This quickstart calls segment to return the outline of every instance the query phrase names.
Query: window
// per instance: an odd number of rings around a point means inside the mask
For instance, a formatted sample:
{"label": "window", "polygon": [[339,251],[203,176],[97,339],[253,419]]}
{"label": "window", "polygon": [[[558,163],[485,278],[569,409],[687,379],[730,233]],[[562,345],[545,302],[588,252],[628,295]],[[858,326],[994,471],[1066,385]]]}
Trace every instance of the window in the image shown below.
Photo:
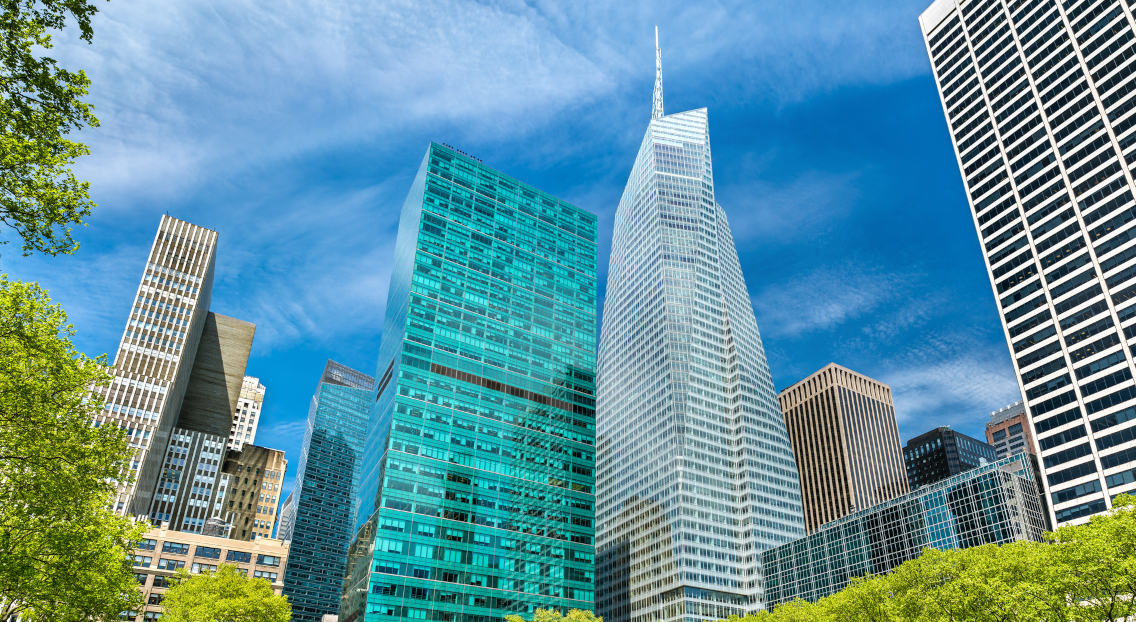
{"label": "window", "polygon": [[260,554],[257,558],[257,565],[274,566],[278,566],[280,563],[281,557],[275,556]]}
{"label": "window", "polygon": [[152,587],[159,588],[169,588],[169,582],[168,577],[159,575],[155,575],[153,581]]}
{"label": "window", "polygon": [[197,557],[216,559],[220,558],[221,549],[213,547],[197,546],[193,555]]}
{"label": "window", "polygon": [[147,603],[151,605],[159,605],[163,599],[164,593],[151,593],[148,597]]}
{"label": "window", "polygon": [[254,578],[263,578],[268,580],[271,582],[275,582],[278,576],[276,572],[262,571],[256,570],[258,571],[254,571]]}
{"label": "window", "polygon": [[252,558],[250,552],[236,551],[230,550],[226,556],[226,561],[232,561],[240,563],[246,563],[250,562]]}
{"label": "window", "polygon": [[191,567],[191,572],[196,574],[202,572],[214,572],[218,569],[216,565],[194,562]]}
{"label": "window", "polygon": [[184,560],[180,560],[161,558],[158,563],[157,569],[173,570],[177,570],[185,567],[186,563]]}
{"label": "window", "polygon": [[152,557],[139,555],[133,555],[133,565],[136,566],[149,567],[152,561]]}
{"label": "window", "polygon": [[154,551],[156,544],[156,540],[152,539],[144,539],[139,541],[137,545],[137,549],[142,550],[147,550]]}
{"label": "window", "polygon": [[170,553],[182,555],[188,554],[189,550],[189,545],[187,544],[175,542],[164,542],[162,549],[162,553]]}

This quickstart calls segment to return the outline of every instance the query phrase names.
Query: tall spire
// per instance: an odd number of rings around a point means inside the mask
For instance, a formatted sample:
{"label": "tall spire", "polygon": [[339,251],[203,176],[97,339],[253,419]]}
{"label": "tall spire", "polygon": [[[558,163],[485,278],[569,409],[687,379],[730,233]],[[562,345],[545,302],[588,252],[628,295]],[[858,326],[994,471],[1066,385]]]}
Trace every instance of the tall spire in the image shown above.
{"label": "tall spire", "polygon": [[659,46],[658,29],[656,24],[655,29],[656,57],[656,77],[653,94],[652,115],[652,119],[658,119],[664,117],[663,108],[663,93],[662,74],[661,51]]}

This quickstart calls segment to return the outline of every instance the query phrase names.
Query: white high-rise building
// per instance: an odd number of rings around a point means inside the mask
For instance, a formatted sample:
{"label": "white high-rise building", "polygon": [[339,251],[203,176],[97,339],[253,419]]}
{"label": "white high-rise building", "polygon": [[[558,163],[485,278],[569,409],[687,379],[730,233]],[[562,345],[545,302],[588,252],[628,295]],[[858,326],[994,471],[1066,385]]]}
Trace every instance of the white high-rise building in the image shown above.
{"label": "white high-rise building", "polygon": [[266,391],[266,387],[260,383],[257,377],[244,376],[233,418],[232,426],[229,437],[229,447],[235,450],[240,450],[245,443],[255,443],[255,436]]}
{"label": "white high-rise building", "polygon": [[717,620],[754,611],[764,605],[760,552],[804,535],[798,474],[725,212],[715,200],[706,108],[663,115],[661,59],[657,52],[657,72],[651,119],[617,210],[598,360],[597,397],[597,609],[607,622],[654,622]]}
{"label": "white high-rise building", "polygon": [[1041,463],[1050,507],[1058,524],[1078,523],[1109,509],[1115,494],[1136,490],[1136,369],[1129,341],[1136,336],[1136,209],[1132,167],[1136,165],[1136,24],[1132,7],[1118,0],[936,0],[919,18],[991,280]]}

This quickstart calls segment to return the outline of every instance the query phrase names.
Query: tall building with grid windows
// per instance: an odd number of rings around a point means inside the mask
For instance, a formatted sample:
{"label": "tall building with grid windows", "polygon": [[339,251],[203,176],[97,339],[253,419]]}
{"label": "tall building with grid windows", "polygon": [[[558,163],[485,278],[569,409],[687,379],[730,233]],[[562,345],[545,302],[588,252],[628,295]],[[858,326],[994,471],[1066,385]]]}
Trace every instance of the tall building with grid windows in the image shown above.
{"label": "tall building with grid windows", "polygon": [[377,395],[365,445],[356,534],[349,551],[349,567],[339,619],[343,622],[419,619],[440,622],[499,622],[507,613],[530,615],[538,607],[593,609],[595,372],[597,217],[496,171],[450,147],[431,143],[401,212],[379,358]]}
{"label": "tall building with grid windows", "polygon": [[908,479],[905,471],[891,389],[888,385],[834,363],[830,364],[782,391],[778,397],[785,419],[799,473],[806,529],[811,532],[826,523],[908,492]]}
{"label": "tall building with grid windows", "polygon": [[903,449],[903,454],[908,480],[912,489],[927,485],[998,459],[993,446],[947,427],[939,427],[908,440]]}
{"label": "tall building with grid windows", "polygon": [[608,622],[662,622],[722,619],[762,607],[761,551],[804,535],[798,473],[724,209],[715,200],[706,108],[663,114],[661,64],[656,35],[656,79],[651,118],[616,213],[598,362],[597,395],[597,612]]}
{"label": "tall building with grid windows", "polygon": [[1136,369],[1129,339],[1136,336],[1136,207],[1132,166],[1136,165],[1136,45],[1133,7],[1120,0],[936,0],[919,18],[1013,361],[1040,456],[1044,483],[1057,524],[1078,523],[1110,508],[1115,494],[1136,490]]}
{"label": "tall building with grid windows", "polygon": [[292,621],[297,622],[321,622],[323,616],[338,614],[348,547],[353,533],[354,513],[369,413],[374,400],[374,378],[334,361],[328,361],[310,404],[297,477],[287,507],[289,525],[282,525],[280,538],[291,541],[291,553],[284,574],[284,591],[292,606]]}
{"label": "tall building with grid windows", "polygon": [[906,561],[917,558],[927,547],[944,550],[1021,541],[1041,541],[1048,524],[1038,493],[1033,457],[1020,455],[987,464],[869,508],[862,509],[823,526],[807,536],[763,553],[768,604],[774,606],[799,599],[812,602],[842,590],[854,577],[887,573]]}
{"label": "tall building with grid windows", "polygon": [[242,383],[236,409],[233,415],[231,428],[229,436],[229,448],[239,451],[244,443],[254,443],[260,415],[266,392],[266,387],[260,383],[258,378],[245,376]]}
{"label": "tall building with grid windows", "polygon": [[[187,390],[193,385],[212,384],[220,378],[224,384],[224,372],[216,373],[216,356],[221,350],[232,351],[229,359],[241,364],[241,344],[220,338],[217,325],[231,319],[208,312],[217,250],[217,232],[167,216],[162,216],[145,267],[115,359],[111,384],[98,389],[105,408],[95,419],[98,425],[114,425],[126,429],[134,451],[132,484],[120,487],[114,510],[127,514],[148,514],[169,440],[182,415]],[[193,394],[189,398],[191,427],[207,427],[210,420],[209,402],[202,404],[199,393],[196,407]],[[231,410],[221,413],[226,419],[233,416]],[[241,333],[245,326],[234,327]]]}
{"label": "tall building with grid windows", "polygon": [[1018,453],[1025,452],[1036,455],[1028,418],[1025,410],[1024,403],[1019,401],[991,413],[990,420],[986,423],[985,434],[988,443],[994,447],[997,458],[1004,458]]}

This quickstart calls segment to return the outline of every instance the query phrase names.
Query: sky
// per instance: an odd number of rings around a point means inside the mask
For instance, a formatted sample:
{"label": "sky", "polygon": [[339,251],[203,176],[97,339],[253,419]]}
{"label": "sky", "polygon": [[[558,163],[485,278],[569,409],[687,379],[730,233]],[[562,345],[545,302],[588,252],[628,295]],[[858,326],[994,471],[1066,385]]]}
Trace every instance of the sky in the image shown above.
{"label": "sky", "polygon": [[61,35],[53,52],[66,66],[86,69],[100,126],[78,136],[93,151],[76,166],[98,205],[76,237],[82,246],[73,256],[21,258],[17,244],[0,247],[0,267],[14,277],[39,281],[71,315],[78,348],[91,355],[116,351],[161,213],[218,230],[219,243],[212,310],[257,324],[248,372],[268,387],[256,444],[285,450],[290,463],[285,487],[294,481],[309,401],[329,357],[374,375],[399,209],[430,140],[444,142],[599,216],[601,301],[614,212],[650,116],[656,24],[661,35],[666,113],[708,106],[717,199],[727,212],[776,385],[780,390],[833,361],[880,380],[893,389],[901,440],[945,424],[980,438],[990,412],[1020,398],[917,20],[929,0],[771,0],[684,2],[406,1],[347,3],[310,0],[170,0],[160,5],[119,1],[98,4],[93,45]]}

